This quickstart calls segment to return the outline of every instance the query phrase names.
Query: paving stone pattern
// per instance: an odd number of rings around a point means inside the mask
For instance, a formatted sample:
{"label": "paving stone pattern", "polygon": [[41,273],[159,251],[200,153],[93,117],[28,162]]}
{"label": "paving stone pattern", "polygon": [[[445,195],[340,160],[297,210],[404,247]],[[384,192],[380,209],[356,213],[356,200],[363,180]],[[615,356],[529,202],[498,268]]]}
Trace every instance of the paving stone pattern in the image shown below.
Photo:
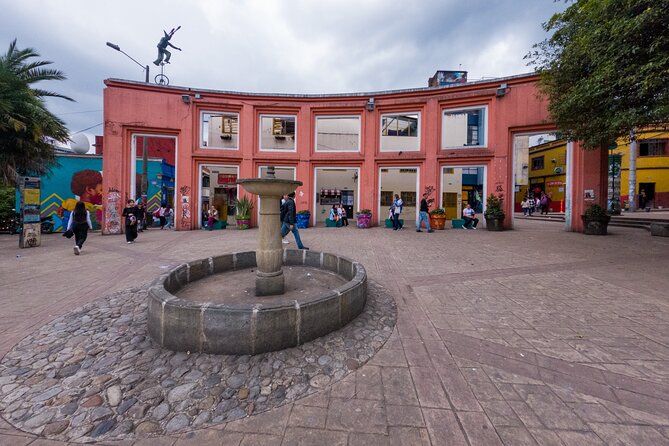
{"label": "paving stone pattern", "polygon": [[[386,343],[366,365],[315,393],[260,414],[178,434],[100,443],[113,446],[184,445],[469,445],[668,445],[669,328],[669,240],[638,229],[611,227],[609,237],[595,237],[563,232],[561,224],[537,221],[516,221],[516,230],[501,232],[444,230],[432,234],[381,229],[319,228],[300,231],[305,244],[316,250],[332,251],[364,263],[370,279],[383,285],[394,298],[398,309],[397,326]],[[180,262],[226,252],[253,249],[257,235],[253,230],[179,233],[160,231],[143,233],[135,246],[124,244],[121,237],[89,237],[83,256],[73,256],[69,242],[59,237],[45,236],[40,250],[18,250],[16,239],[0,237],[0,279],[4,289],[0,305],[0,354],[11,351],[18,342],[52,320],[109,293],[144,282]],[[57,446],[75,443],[55,441],[21,431],[0,419],[0,445]],[[84,264],[86,273],[74,280],[63,271],[75,271]],[[102,396],[116,401],[124,401],[115,391]]]}
{"label": "paving stone pattern", "polygon": [[390,336],[395,325],[397,313],[393,299],[378,285],[370,283],[367,304],[363,313],[344,328],[295,348],[252,356],[234,356],[176,352],[162,349],[147,334],[147,289],[130,289],[107,296],[57,319],[22,341],[0,361],[0,410],[6,420],[22,430],[54,439],[83,442],[171,434],[239,419],[277,407],[327,387],[368,361]]}

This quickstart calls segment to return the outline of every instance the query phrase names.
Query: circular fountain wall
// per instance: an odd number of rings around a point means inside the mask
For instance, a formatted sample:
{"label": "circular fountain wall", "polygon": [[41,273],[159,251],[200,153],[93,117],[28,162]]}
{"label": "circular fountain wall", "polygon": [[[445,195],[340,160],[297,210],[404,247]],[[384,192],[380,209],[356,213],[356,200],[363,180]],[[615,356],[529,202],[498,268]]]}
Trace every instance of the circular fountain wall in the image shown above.
{"label": "circular fountain wall", "polygon": [[367,296],[367,276],[363,265],[347,258],[328,253],[303,250],[283,250],[283,265],[311,267],[331,272],[341,276],[346,282],[333,289],[327,289],[290,299],[259,299],[251,295],[247,299],[221,303],[216,298],[211,301],[194,300],[176,296],[186,285],[210,276],[257,267],[255,251],[226,254],[198,260],[178,266],[158,278],[149,288],[148,325],[150,336],[163,347],[172,350],[221,354],[250,355],[278,350],[302,344],[343,327],[363,311]]}

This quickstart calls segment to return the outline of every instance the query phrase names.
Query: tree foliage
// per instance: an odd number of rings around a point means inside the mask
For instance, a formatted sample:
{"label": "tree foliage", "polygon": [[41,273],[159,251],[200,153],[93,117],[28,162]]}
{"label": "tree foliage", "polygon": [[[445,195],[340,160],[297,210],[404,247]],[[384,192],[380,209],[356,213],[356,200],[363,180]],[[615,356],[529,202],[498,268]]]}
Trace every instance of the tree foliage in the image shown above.
{"label": "tree foliage", "polygon": [[47,172],[56,162],[55,153],[52,141],[67,142],[68,132],[63,121],[47,110],[44,97],[57,97],[69,100],[73,100],[58,93],[31,87],[36,83],[42,81],[66,79],[60,71],[45,67],[53,63],[48,61],[34,60],[40,56],[31,48],[19,50],[14,39],[9,46],[7,53],[0,56],[0,183],[13,183],[17,174],[41,175]]}
{"label": "tree foliage", "polygon": [[586,148],[606,146],[620,137],[628,137],[634,129],[651,127],[667,128],[669,120],[669,0],[577,0],[563,12],[556,14],[542,27],[553,35],[534,46],[534,51],[526,56],[540,73],[540,89],[550,99],[549,110],[552,118],[565,137],[572,140],[581,140]]}

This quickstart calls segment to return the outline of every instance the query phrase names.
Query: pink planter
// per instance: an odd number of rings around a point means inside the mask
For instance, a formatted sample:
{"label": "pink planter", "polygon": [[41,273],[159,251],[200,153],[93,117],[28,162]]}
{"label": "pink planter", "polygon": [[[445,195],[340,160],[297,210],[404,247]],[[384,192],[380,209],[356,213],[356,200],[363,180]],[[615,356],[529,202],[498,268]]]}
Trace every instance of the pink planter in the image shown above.
{"label": "pink planter", "polygon": [[373,214],[358,214],[356,215],[357,221],[357,227],[360,228],[369,228],[371,223],[372,215]]}

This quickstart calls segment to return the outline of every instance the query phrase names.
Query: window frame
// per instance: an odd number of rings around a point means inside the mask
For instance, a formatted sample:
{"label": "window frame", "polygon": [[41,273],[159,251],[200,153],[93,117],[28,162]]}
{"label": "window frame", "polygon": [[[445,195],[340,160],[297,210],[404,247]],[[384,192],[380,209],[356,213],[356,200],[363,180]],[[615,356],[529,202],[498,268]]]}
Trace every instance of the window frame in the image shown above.
{"label": "window frame", "polygon": [[[638,144],[638,157],[646,157],[667,156],[667,147],[669,143],[669,139],[665,138],[649,138],[651,139],[640,140]],[[661,142],[662,143],[661,148],[662,154],[648,154],[648,146],[646,149],[647,154],[642,154],[642,145],[657,144]]]}
{"label": "window frame", "polygon": [[[542,155],[540,156],[536,156],[530,159],[532,164],[531,169],[533,171],[544,170],[545,168],[545,157],[546,156]],[[541,162],[541,167],[535,167],[535,161],[539,161],[540,160]]]}
{"label": "window frame", "polygon": [[[359,115],[319,115],[315,116],[314,123],[314,152],[323,153],[360,153],[362,144],[362,116],[358,114]],[[320,119],[341,119],[344,118],[353,118],[357,119],[359,127],[358,130],[357,149],[353,150],[337,150],[319,149],[318,146],[318,124]]]}
{"label": "window frame", "polygon": [[[441,108],[441,150],[462,149],[479,149],[488,147],[488,129],[489,125],[488,112],[488,106],[486,103],[481,105],[451,108]],[[447,133],[445,122],[446,115],[456,112],[470,111],[471,110],[483,110],[484,117],[483,124],[482,139],[482,141],[480,136],[480,143],[476,145],[467,145],[447,146],[445,142],[445,137]]]}
{"label": "window frame", "polygon": [[[298,120],[297,114],[292,115],[290,114],[279,114],[263,113],[258,116],[258,150],[264,152],[276,153],[277,152],[288,152],[292,153],[297,151]],[[262,148],[262,140],[263,128],[262,124],[263,118],[293,118],[295,122],[294,132],[293,139],[293,148],[291,149]]]}
{"label": "window frame", "polygon": [[[240,113],[236,112],[226,111],[200,110],[199,121],[199,148],[205,150],[232,150],[236,151],[240,150],[239,146],[240,140],[240,133],[239,129],[241,128]],[[204,116],[205,114],[221,116],[227,115],[236,117],[237,121],[237,142],[236,147],[232,148],[224,147],[215,147],[217,146],[204,145]],[[211,119],[209,119],[208,124],[210,123]]]}
{"label": "window frame", "polygon": [[[379,151],[388,153],[397,152],[417,152],[421,151],[422,137],[421,127],[422,121],[421,111],[410,111],[408,112],[390,112],[381,114],[379,118]],[[417,117],[416,135],[417,141],[417,148],[384,149],[383,145],[384,137],[414,138],[411,136],[385,135],[383,133],[383,119],[389,117],[408,116],[411,115],[416,115]]]}

